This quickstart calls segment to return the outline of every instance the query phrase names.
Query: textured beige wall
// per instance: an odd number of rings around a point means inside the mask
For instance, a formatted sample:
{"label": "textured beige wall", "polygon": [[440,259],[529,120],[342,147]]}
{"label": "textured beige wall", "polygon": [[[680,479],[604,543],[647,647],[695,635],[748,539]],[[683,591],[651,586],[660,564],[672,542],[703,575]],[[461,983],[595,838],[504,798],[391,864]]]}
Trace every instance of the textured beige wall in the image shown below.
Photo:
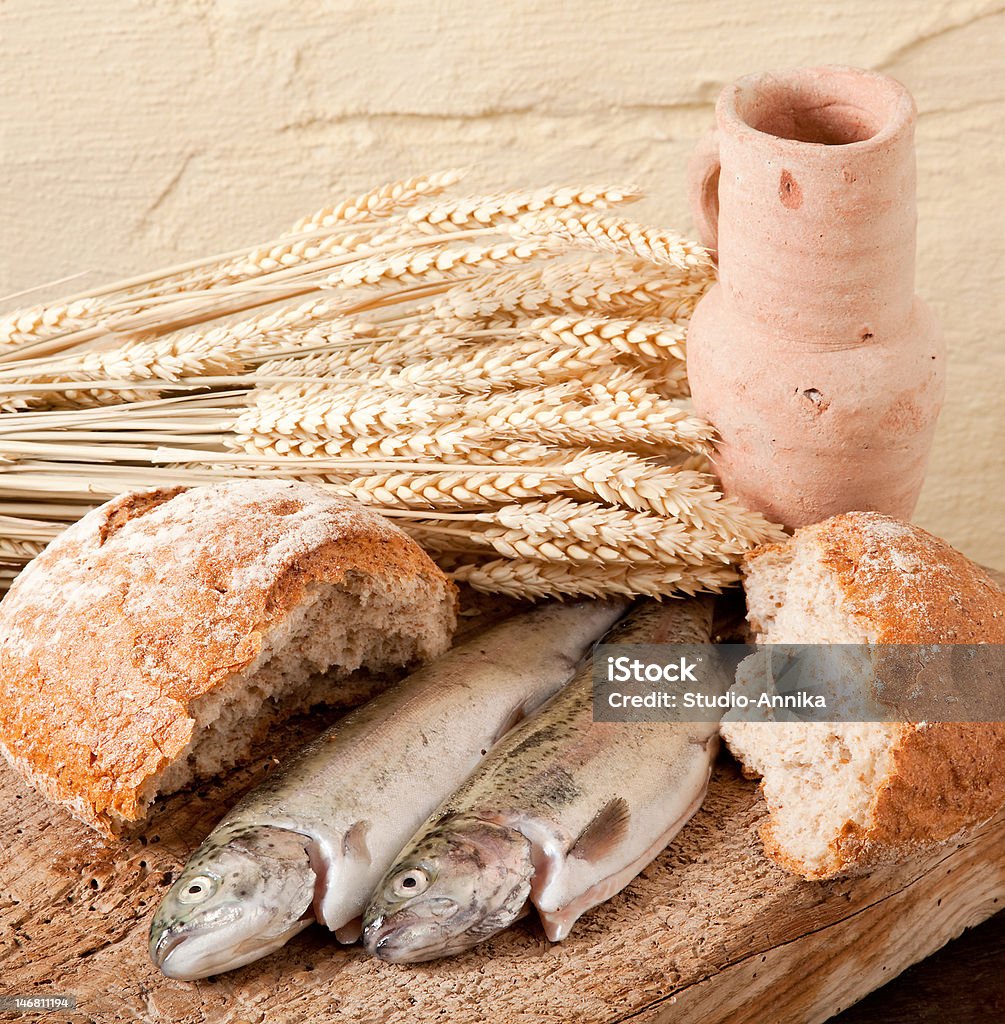
{"label": "textured beige wall", "polygon": [[1001,213],[1004,7],[984,0],[848,0],[784,5],[776,0],[641,0],[562,2],[534,0],[333,0],[295,3],[276,0],[7,0],[0,2],[2,145],[0,295],[87,268],[89,282],[264,238],[329,197],[414,171],[469,164],[472,184],[493,186],[605,179],[639,181],[650,191],[645,216],[676,226],[690,226],[682,183],[687,153],[711,120],[712,103],[723,83],[753,70],[823,62],[851,63],[888,71],[910,86],[919,102],[919,289],[943,319],[951,355],[948,399],[918,520],[976,557],[1005,567],[1005,445],[1003,314],[1005,235]]}

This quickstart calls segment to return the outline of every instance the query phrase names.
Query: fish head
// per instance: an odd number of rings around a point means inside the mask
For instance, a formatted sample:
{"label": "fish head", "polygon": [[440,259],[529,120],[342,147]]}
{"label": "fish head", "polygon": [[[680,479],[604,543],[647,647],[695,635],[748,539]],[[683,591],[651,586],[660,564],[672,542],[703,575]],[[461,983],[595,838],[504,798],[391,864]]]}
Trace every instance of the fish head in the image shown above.
{"label": "fish head", "polygon": [[369,953],[390,962],[418,962],[460,952],[507,927],[523,913],[529,897],[534,870],[530,842],[516,829],[474,818],[449,816],[421,836],[399,858],[378,885],[363,915],[363,941]]}
{"label": "fish head", "polygon": [[236,968],[271,953],[314,920],[311,910],[316,880],[307,850],[309,838],[285,830],[262,826],[247,826],[212,834],[190,859],[155,913],[150,930],[150,951],[153,962],[167,977],[193,981]]}

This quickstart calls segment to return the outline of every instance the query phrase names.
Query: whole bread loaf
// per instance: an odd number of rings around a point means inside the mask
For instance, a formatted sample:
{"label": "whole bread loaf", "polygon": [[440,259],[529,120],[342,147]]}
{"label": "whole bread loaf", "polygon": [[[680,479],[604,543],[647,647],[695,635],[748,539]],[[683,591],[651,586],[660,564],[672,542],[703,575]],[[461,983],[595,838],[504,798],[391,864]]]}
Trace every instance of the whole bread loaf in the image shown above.
{"label": "whole bread loaf", "polygon": [[[770,816],[761,833],[768,853],[783,866],[811,880],[859,872],[881,863],[899,860],[959,834],[994,815],[1005,803],[1005,722],[935,723],[872,722],[856,723],[760,722],[728,720],[724,720],[721,734],[748,774],[760,777]],[[761,548],[748,555],[744,568],[749,620],[760,643],[823,644],[1005,644],[1005,596],[987,573],[943,541],[921,529],[877,513],[853,512],[798,530],[789,541]],[[952,685],[968,685],[968,680],[952,680]]]}
{"label": "whole bread loaf", "polygon": [[109,834],[143,819],[153,798],[235,765],[274,722],[323,701],[336,703],[359,688],[359,674],[381,673],[439,655],[448,647],[455,623],[455,588],[416,543],[378,514],[301,482],[245,480],[204,487],[151,490],[125,494],[92,511],[58,537],[21,573],[0,605],[0,750],[25,778],[80,819]]}

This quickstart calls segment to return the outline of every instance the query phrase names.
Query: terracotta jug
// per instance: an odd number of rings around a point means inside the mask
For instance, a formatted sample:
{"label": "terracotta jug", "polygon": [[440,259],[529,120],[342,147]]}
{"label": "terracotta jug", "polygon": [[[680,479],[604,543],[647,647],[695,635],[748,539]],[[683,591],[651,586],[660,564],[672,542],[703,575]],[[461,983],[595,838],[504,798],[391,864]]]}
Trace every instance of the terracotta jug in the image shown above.
{"label": "terracotta jug", "polygon": [[902,85],[881,74],[843,67],[823,67],[748,76],[725,88],[717,102],[717,127],[698,149],[689,168],[691,205],[703,243],[718,252],[718,281],[697,306],[689,329],[687,367],[695,407],[715,425],[721,438],[714,462],[726,493],[793,529],[847,510],[876,510],[909,519],[920,491],[944,389],[944,346],[934,317],[914,293],[916,231],[913,99]]}

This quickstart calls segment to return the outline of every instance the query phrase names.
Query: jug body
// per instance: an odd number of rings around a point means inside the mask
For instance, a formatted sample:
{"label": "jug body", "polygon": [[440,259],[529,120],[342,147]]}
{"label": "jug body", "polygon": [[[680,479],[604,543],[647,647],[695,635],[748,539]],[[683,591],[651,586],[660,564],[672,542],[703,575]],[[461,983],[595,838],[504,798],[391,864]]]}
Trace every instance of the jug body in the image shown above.
{"label": "jug body", "polygon": [[920,492],[944,390],[944,348],[936,320],[914,292],[915,227],[914,104],[904,87],[883,75],[846,68],[820,68],[751,76],[729,86],[718,100],[716,132],[697,151],[690,170],[692,205],[703,241],[718,252],[718,281],[697,306],[688,331],[688,374],[695,407],[716,426],[720,438],[713,463],[727,493],[793,529],[847,510],[870,509],[909,519]]}

